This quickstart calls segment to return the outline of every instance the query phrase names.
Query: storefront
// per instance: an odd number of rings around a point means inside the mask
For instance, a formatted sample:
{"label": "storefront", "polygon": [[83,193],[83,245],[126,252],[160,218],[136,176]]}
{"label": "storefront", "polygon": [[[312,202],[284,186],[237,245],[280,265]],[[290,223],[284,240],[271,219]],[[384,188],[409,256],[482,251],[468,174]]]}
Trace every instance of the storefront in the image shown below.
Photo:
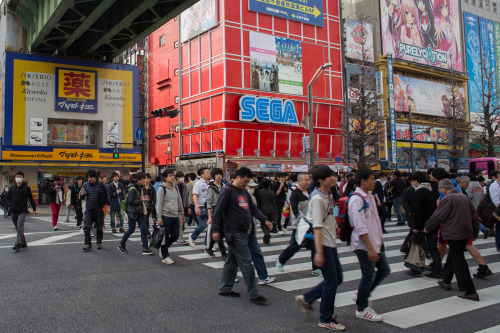
{"label": "storefront", "polygon": [[[339,48],[340,34],[338,3],[321,0],[308,1],[319,11],[312,15],[301,1],[288,1],[297,5],[271,10],[267,9],[276,6],[253,0],[203,0],[175,19],[149,36],[150,80],[149,84],[150,110],[180,104],[181,113],[179,119],[154,119],[150,121],[150,160],[162,168],[169,165],[170,156],[174,156],[173,160],[182,161],[178,169],[184,170],[184,161],[192,159],[193,165],[207,154],[220,154],[221,164],[226,170],[242,163],[233,163],[240,159],[253,159],[258,166],[277,164],[282,161],[294,161],[288,165],[306,165],[308,131],[301,124],[308,112],[307,85],[317,70],[326,63],[332,63],[332,67],[324,71],[314,86],[314,106],[315,148],[318,162],[331,164],[342,151],[341,119],[343,106],[341,53]],[[169,69],[162,71],[154,59],[163,59],[169,63]],[[180,30],[181,41],[171,39]],[[288,19],[276,14],[286,12]]]}
{"label": "storefront", "polygon": [[[6,52],[5,106],[0,167],[1,167],[4,185],[13,183],[14,174],[20,170],[24,172],[27,182],[33,188],[56,175],[62,176],[65,185],[78,175],[84,175],[90,168],[108,174],[115,170],[120,170],[126,175],[132,170],[140,167],[141,157],[139,148],[134,146],[132,141],[139,126],[138,115],[138,67],[22,54]],[[119,156],[113,156],[113,147],[119,148]]]}

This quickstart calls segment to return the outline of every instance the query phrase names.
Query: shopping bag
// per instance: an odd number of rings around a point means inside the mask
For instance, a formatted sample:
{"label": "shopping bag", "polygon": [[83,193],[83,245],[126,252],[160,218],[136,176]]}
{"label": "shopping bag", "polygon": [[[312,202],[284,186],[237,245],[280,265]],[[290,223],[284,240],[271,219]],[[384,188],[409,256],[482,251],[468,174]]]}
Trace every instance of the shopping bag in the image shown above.
{"label": "shopping bag", "polygon": [[425,254],[423,249],[421,245],[415,241],[410,244],[409,250],[405,258],[404,266],[412,270],[423,272],[425,269]]}
{"label": "shopping bag", "polygon": [[302,217],[299,221],[297,225],[296,236],[296,240],[297,244],[303,246],[307,240],[312,240],[314,239],[313,232],[313,228],[311,223],[304,218]]}
{"label": "shopping bag", "polygon": [[165,229],[160,227],[155,227],[153,231],[150,243],[150,247],[154,248],[159,249],[162,243],[165,233]]}

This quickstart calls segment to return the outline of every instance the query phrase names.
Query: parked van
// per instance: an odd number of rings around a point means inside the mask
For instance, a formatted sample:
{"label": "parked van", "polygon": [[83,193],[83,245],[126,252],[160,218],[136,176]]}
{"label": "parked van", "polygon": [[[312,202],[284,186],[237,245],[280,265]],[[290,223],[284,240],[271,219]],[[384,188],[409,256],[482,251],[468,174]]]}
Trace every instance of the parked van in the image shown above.
{"label": "parked van", "polygon": [[475,158],[470,160],[469,165],[469,172],[471,173],[475,173],[477,169],[478,170],[482,170],[485,176],[485,178],[488,178],[488,175],[490,171],[495,171],[499,170],[500,163],[500,159],[499,158],[491,157],[485,157],[483,158]]}

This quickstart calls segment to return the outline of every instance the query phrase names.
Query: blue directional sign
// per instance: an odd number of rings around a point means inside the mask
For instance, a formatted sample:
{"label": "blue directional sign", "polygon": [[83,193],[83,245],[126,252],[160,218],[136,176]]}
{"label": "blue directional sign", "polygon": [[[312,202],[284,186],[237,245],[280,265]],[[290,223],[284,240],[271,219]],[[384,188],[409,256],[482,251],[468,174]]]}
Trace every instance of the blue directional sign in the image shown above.
{"label": "blue directional sign", "polygon": [[276,16],[287,19],[301,22],[323,27],[324,26],[323,9],[323,0],[249,0],[249,10],[265,14]]}
{"label": "blue directional sign", "polygon": [[138,140],[142,140],[144,135],[144,132],[142,128],[138,128],[136,132],[136,139]]}

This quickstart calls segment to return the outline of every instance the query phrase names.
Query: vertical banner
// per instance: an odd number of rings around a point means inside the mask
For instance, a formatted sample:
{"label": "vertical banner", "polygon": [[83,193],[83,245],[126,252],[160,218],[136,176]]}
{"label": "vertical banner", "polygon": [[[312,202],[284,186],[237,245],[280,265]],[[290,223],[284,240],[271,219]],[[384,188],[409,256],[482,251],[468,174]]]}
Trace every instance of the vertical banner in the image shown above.
{"label": "vertical banner", "polygon": [[387,56],[388,66],[388,75],[389,97],[390,116],[391,122],[391,142],[392,162],[394,167],[396,167],[397,161],[397,153],[396,130],[395,111],[394,88],[393,65],[393,60],[391,56]]}
{"label": "vertical banner", "polygon": [[482,87],[481,58],[481,51],[479,29],[478,18],[476,15],[465,12],[464,15],[464,25],[466,48],[468,75],[469,77],[468,88],[470,115],[471,121],[475,121],[482,109],[481,96]]}
{"label": "vertical banner", "polygon": [[386,122],[385,120],[378,122],[378,129],[379,147],[378,152],[379,150],[379,160],[387,160],[388,156],[387,155],[387,137]]}
{"label": "vertical banner", "polygon": [[[496,62],[497,76],[497,85],[499,81],[500,83],[500,23],[498,22],[494,22],[495,42],[496,58],[497,64]],[[500,90],[499,92],[499,99],[500,97]]]}
{"label": "vertical banner", "polygon": [[480,37],[482,54],[480,60],[483,65],[481,69],[483,82],[483,94],[488,94],[488,77],[490,74],[489,53],[488,32],[487,25],[487,21],[484,17],[479,17],[480,27]]}
{"label": "vertical banner", "polygon": [[[490,66],[489,68],[491,72],[491,92],[493,96],[498,94],[497,77],[496,75],[497,71],[496,64],[497,66],[497,61],[495,55],[495,43],[494,26],[493,21],[489,20],[487,22],[488,45],[489,53],[489,62]],[[492,107],[493,109],[497,108],[498,104],[498,98],[492,99]]]}

